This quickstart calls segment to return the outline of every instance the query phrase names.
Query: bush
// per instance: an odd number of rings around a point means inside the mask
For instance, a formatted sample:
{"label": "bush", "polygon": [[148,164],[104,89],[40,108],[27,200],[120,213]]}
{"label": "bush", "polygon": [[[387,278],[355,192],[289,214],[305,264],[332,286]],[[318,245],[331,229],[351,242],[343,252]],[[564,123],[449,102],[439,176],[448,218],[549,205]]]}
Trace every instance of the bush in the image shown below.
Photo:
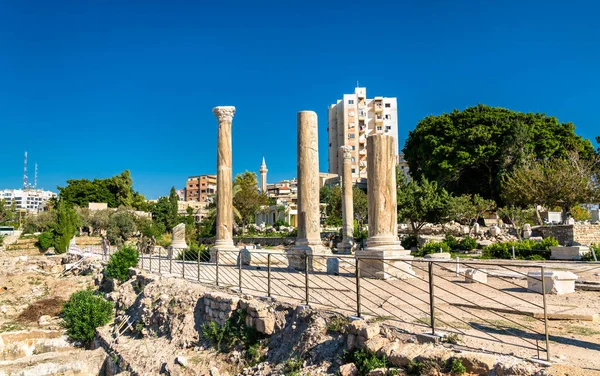
{"label": "bush", "polygon": [[465,237],[460,241],[459,248],[462,250],[466,251],[470,251],[476,248],[478,244],[476,239],[469,237]]}
{"label": "bush", "polygon": [[125,282],[129,277],[129,268],[137,265],[139,256],[137,250],[130,246],[125,246],[112,255],[110,259],[108,264],[105,269],[105,276],[117,279],[122,282]]}
{"label": "bush", "polygon": [[49,231],[45,231],[38,237],[38,241],[36,244],[41,250],[45,251],[48,249],[53,246],[54,240],[54,235],[53,233]]}
{"label": "bush", "polygon": [[294,357],[287,360],[284,365],[283,370],[284,374],[290,376],[297,376],[301,374],[301,371],[303,364],[302,360]]}
{"label": "bush", "polygon": [[113,315],[113,303],[99,296],[95,296],[91,290],[82,290],[71,295],[70,299],[63,307],[62,315],[67,333],[71,339],[87,344],[91,342],[95,335],[95,329],[110,322]]}
{"label": "bush", "polygon": [[203,244],[199,245],[194,243],[189,246],[189,248],[181,252],[177,257],[178,260],[195,261],[199,259],[203,262],[207,262],[210,261],[210,249]]}
{"label": "bush", "polygon": [[592,253],[591,252],[594,252],[596,255],[596,259],[599,260],[600,260],[600,245],[595,244],[591,244],[593,245],[590,245],[590,250],[592,251],[581,258],[585,261],[594,261],[594,257]]}
{"label": "bush", "polygon": [[451,250],[449,246],[443,241],[441,242],[429,242],[425,244],[419,249],[415,255],[415,256],[419,257],[423,257],[425,255],[440,252],[440,248],[442,252],[450,252]]}
{"label": "bush", "polygon": [[156,245],[162,246],[163,248],[167,248],[171,245],[172,241],[172,234],[168,233],[163,233],[161,236],[156,239]]}
{"label": "bush", "polygon": [[369,352],[365,350],[359,350],[350,353],[346,353],[346,362],[350,362],[354,363],[358,370],[358,375],[361,376],[367,375],[369,372],[377,368],[387,368],[387,360],[386,358]]}
{"label": "bush", "polygon": [[461,360],[456,358],[453,358],[451,362],[450,368],[450,372],[454,375],[463,375],[467,371]]}
{"label": "bush", "polygon": [[444,242],[451,248],[449,249],[455,250],[459,248],[459,242],[453,235],[449,234],[446,234]]}
{"label": "bush", "polygon": [[416,236],[410,235],[405,237],[401,240],[401,243],[402,247],[406,249],[410,249],[418,246],[418,239]]}
{"label": "bush", "polygon": [[240,345],[246,348],[249,348],[258,343],[261,338],[261,334],[253,327],[246,326],[245,322],[247,314],[245,311],[238,309],[233,314],[222,326],[219,326],[213,321],[202,325],[202,333],[204,338],[209,340],[218,351],[227,352],[233,350],[236,346]]}
{"label": "bush", "polygon": [[484,249],[482,253],[482,258],[493,259],[512,259],[512,248],[514,245],[515,251],[515,256],[517,259],[540,260],[546,260],[550,258],[550,247],[558,245],[558,241],[554,238],[550,237],[538,242],[528,239],[503,243],[494,243]]}

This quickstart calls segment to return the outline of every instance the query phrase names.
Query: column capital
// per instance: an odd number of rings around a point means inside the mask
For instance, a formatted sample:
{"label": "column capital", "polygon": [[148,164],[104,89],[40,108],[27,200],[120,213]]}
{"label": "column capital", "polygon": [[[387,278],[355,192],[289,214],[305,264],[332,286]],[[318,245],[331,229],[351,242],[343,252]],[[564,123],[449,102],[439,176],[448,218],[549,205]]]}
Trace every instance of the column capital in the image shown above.
{"label": "column capital", "polygon": [[343,159],[351,159],[352,157],[352,147],[348,145],[344,145],[339,148],[341,153],[343,157]]}
{"label": "column capital", "polygon": [[233,116],[235,112],[235,107],[233,106],[218,106],[212,109],[213,112],[216,116],[219,122],[223,121],[227,121],[231,122],[233,118]]}

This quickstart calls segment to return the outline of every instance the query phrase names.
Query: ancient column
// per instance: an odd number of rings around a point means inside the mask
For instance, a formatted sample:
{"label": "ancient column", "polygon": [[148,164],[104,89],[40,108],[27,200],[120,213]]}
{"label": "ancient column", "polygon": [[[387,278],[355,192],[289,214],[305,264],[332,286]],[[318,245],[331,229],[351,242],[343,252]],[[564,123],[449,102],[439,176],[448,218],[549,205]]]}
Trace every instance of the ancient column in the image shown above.
{"label": "ancient column", "polygon": [[340,153],[343,160],[343,168],[341,177],[342,193],[342,219],[343,223],[342,232],[343,240],[337,246],[339,254],[351,254],[355,245],[353,235],[354,228],[353,227],[354,222],[353,203],[352,170],[352,160],[351,147],[347,146],[342,146],[340,149]]}
{"label": "ancient column", "polygon": [[305,256],[308,255],[309,269],[323,271],[327,269],[327,259],[316,257],[309,257],[315,255],[330,254],[331,250],[322,245],[320,233],[320,217],[319,192],[320,188],[319,179],[318,140],[318,126],[316,113],[312,111],[300,111],[298,115],[297,163],[298,195],[297,203],[298,211],[298,233],[294,248],[288,254],[290,266],[300,270],[304,269]]}
{"label": "ancient column", "polygon": [[[211,250],[211,257],[214,262],[215,251],[238,251],[233,242],[233,231],[232,176],[232,142],[231,133],[232,119],[235,112],[235,107],[231,106],[218,106],[213,109],[213,113],[217,116],[218,122],[217,169],[217,193],[216,202],[217,206],[216,229],[216,236],[215,245]],[[231,253],[225,253],[220,256],[220,261],[229,260],[234,260],[238,256]]]}
{"label": "ancient column", "polygon": [[368,137],[367,157],[368,165],[367,177],[368,193],[368,228],[369,234],[364,251],[357,251],[357,257],[360,263],[361,276],[384,279],[391,278],[408,278],[414,275],[410,262],[405,261],[411,259],[410,251],[405,250],[401,245],[397,235],[397,207],[396,184],[396,152],[394,148],[394,141],[392,136],[383,134],[376,134]]}

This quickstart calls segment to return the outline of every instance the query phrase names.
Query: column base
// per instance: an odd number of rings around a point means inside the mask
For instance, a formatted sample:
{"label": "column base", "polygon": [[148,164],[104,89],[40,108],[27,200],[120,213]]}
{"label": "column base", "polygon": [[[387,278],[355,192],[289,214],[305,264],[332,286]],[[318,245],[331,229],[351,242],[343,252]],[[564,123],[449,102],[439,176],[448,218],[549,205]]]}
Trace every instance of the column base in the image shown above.
{"label": "column base", "polygon": [[287,252],[288,264],[290,268],[304,271],[306,267],[305,263],[306,259],[305,255],[310,257],[307,258],[309,263],[308,267],[309,271],[324,272],[328,272],[328,262],[331,257],[318,257],[321,256],[329,256],[333,254],[330,249],[321,245],[311,245],[307,244],[305,245],[297,245],[289,251]]}
{"label": "column base", "polygon": [[354,252],[358,247],[358,245],[352,240],[346,240],[348,241],[343,241],[337,244],[337,246],[338,254],[342,254],[347,255],[354,253]]}
{"label": "column base", "polygon": [[215,246],[210,249],[210,255],[211,257],[210,262],[216,262],[216,252],[219,251],[219,264],[224,265],[237,265],[239,254],[239,249],[234,245],[232,240],[227,241],[216,241]]}
{"label": "column base", "polygon": [[410,256],[410,251],[404,249],[399,245],[394,249],[389,246],[379,247],[369,247],[362,251],[357,251],[356,256],[359,263],[360,273],[360,277],[380,279],[406,279],[413,278],[417,275],[412,268],[411,260],[415,257]]}

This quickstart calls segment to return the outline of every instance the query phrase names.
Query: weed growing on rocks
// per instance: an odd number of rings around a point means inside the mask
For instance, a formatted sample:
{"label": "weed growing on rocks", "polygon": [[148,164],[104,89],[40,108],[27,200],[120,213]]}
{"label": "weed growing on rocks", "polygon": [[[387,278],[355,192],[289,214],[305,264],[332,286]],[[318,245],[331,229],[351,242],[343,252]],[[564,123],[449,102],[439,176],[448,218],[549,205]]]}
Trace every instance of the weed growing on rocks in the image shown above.
{"label": "weed growing on rocks", "polygon": [[347,317],[339,315],[336,315],[332,317],[328,323],[327,329],[329,332],[333,332],[344,333],[346,327],[349,323],[349,321]]}
{"label": "weed growing on rocks", "polygon": [[289,358],[285,363],[283,369],[284,374],[288,376],[299,376],[301,373],[301,371],[303,364],[302,360],[297,358]]}
{"label": "weed growing on rocks", "polygon": [[380,356],[361,349],[353,352],[346,353],[346,362],[348,363],[353,362],[357,368],[359,376],[365,376],[371,371],[378,368],[387,368],[387,360],[384,356]]}
{"label": "weed growing on rocks", "polygon": [[461,360],[456,358],[453,358],[450,365],[450,372],[454,375],[462,375],[466,372],[466,368],[463,364]]}

